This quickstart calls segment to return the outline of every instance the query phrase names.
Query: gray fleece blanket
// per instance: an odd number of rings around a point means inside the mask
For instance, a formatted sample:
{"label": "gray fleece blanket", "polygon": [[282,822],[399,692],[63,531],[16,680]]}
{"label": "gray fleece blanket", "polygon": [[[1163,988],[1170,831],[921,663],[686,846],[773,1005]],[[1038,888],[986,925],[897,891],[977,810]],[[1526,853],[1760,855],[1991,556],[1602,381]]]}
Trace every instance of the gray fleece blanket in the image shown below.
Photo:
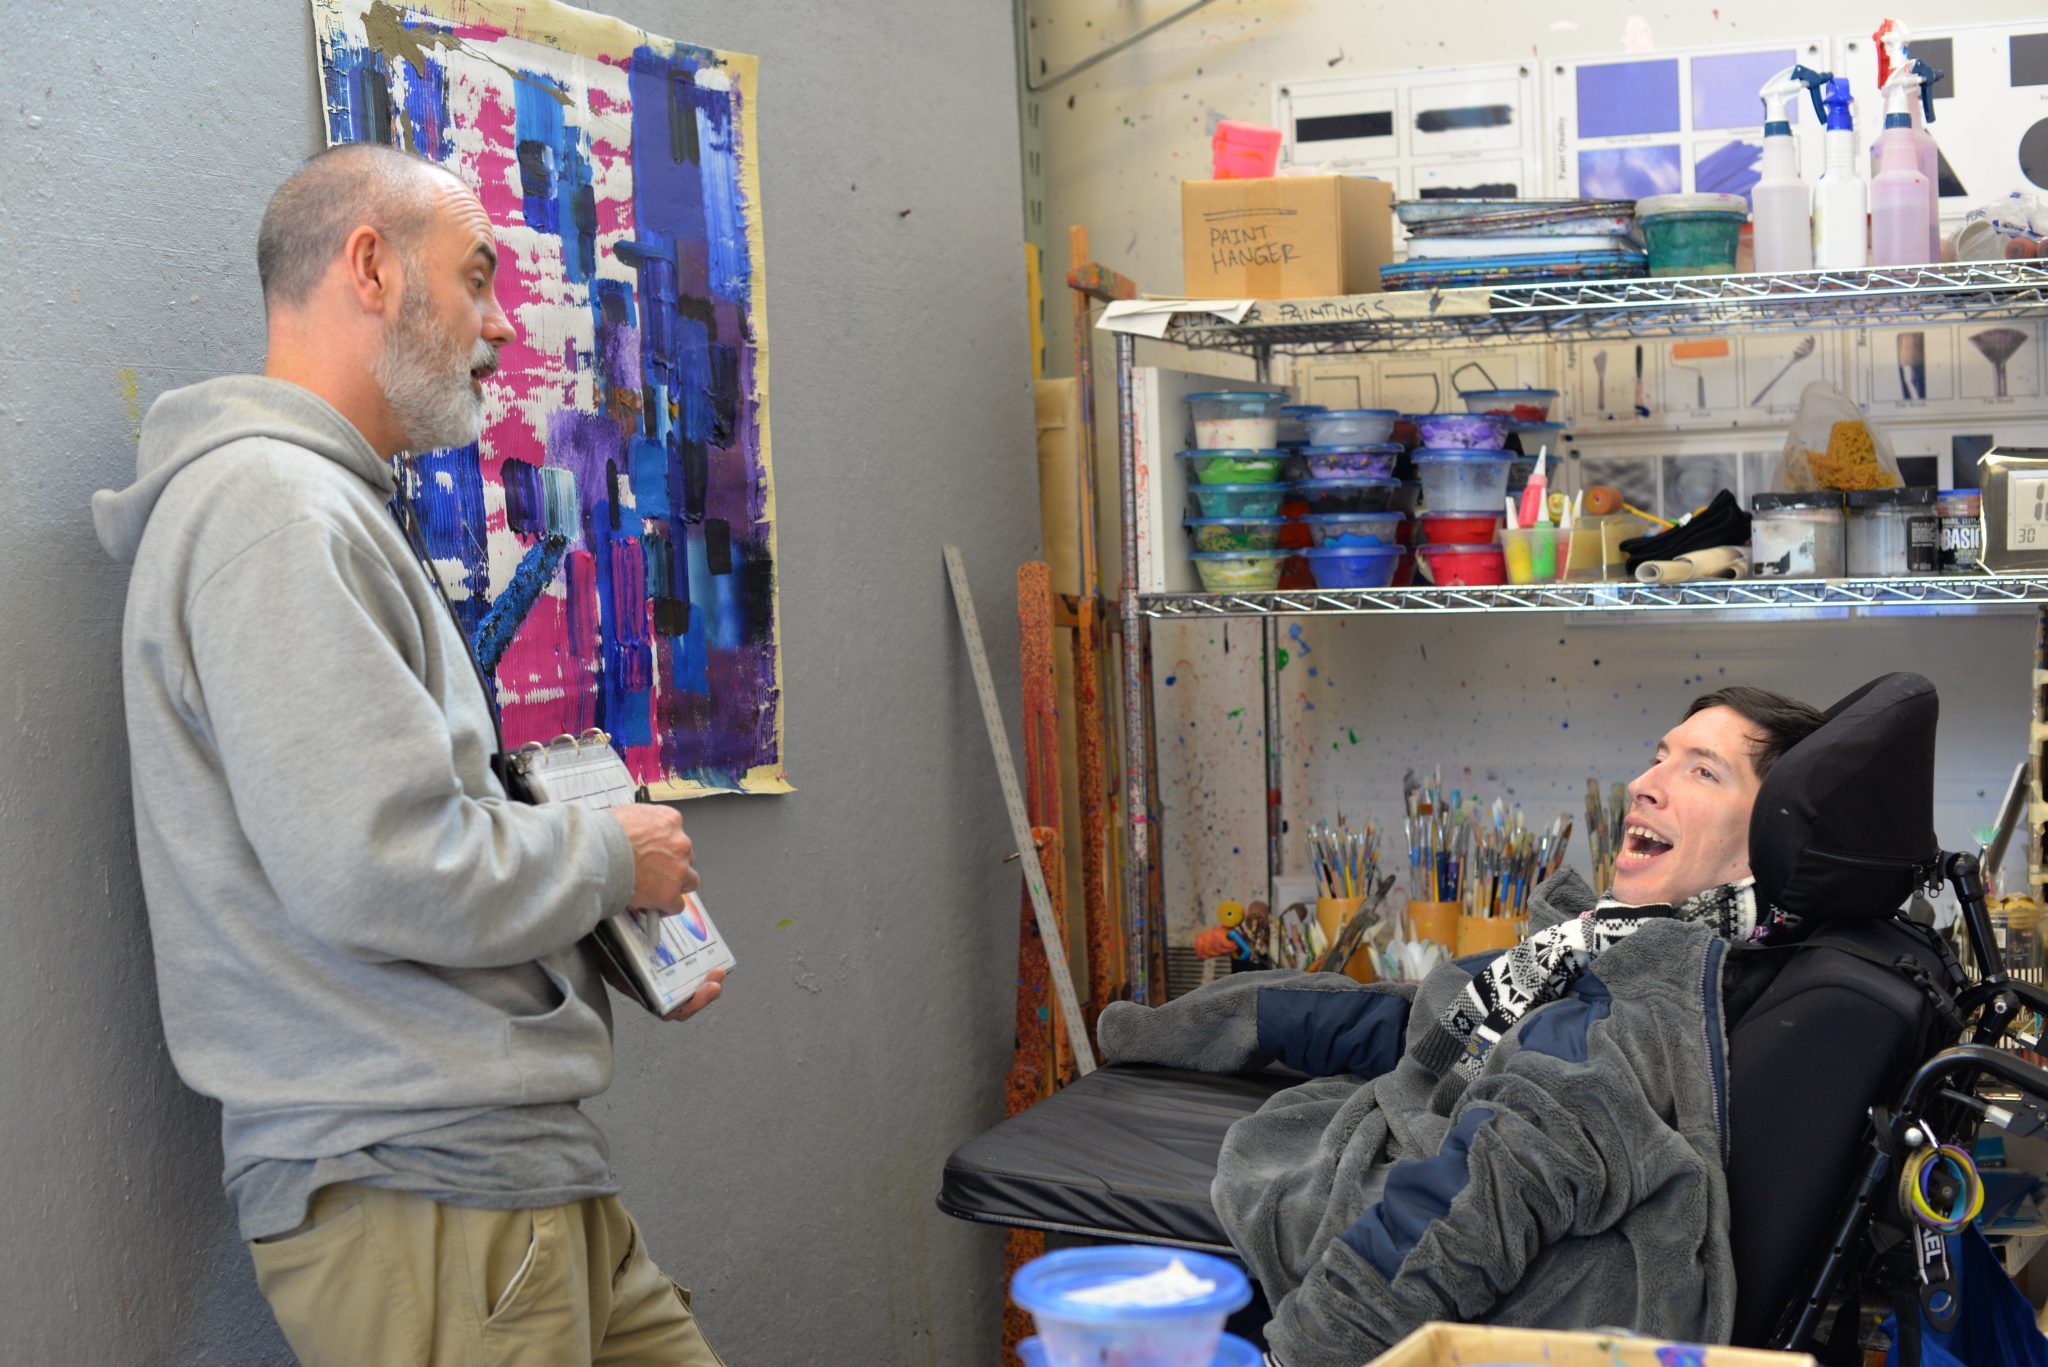
{"label": "gray fleece blanket", "polygon": [[[1475,1080],[1422,1061],[1447,1057],[1437,1017],[1491,955],[1444,965],[1418,985],[1359,985],[1337,974],[1240,973],[1157,1009],[1119,1002],[1103,1011],[1099,1034],[1106,1060],[1233,1072],[1280,1062],[1316,1075],[1231,1127],[1211,1192],[1224,1228],[1275,1308],[1267,1345],[1284,1367],[1358,1367],[1428,1320],[1558,1328],[1626,1326],[1655,1336],[1724,1343],[1732,1325],[1735,1292],[1726,1183],[1726,1052],[1719,996],[1724,945],[1702,925],[1658,921],[1600,955],[1567,997],[1534,1010],[1492,1050]],[[1589,908],[1595,899],[1569,872],[1538,889],[1531,918],[1538,928]]]}

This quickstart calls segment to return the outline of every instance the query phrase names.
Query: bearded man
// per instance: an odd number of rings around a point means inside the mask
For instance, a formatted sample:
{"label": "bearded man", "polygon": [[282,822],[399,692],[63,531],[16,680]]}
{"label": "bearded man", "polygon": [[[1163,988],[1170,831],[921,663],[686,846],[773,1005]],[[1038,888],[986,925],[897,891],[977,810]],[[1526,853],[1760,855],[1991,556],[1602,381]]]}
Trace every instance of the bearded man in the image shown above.
{"label": "bearded man", "polygon": [[[124,685],[138,843],[168,1050],[185,1083],[222,1104],[224,1181],[263,1290],[299,1360],[308,1364],[493,1362],[715,1365],[683,1292],[659,1272],[620,1201],[603,1135],[577,1105],[611,1081],[611,1016],[589,932],[628,905],[674,913],[699,882],[677,811],[649,804],[604,811],[511,801],[491,763],[500,748],[495,701],[428,569],[394,458],[478,441],[488,380],[514,331],[493,290],[499,254],[482,204],[453,174],[391,148],[354,145],[316,155],[278,189],[262,219],[257,254],[268,325],[264,375],[223,377],[162,395],[143,424],[135,485],[95,497],[94,520],[107,551],[133,566],[123,631]],[[675,1018],[707,1006],[722,990],[714,979]]]}

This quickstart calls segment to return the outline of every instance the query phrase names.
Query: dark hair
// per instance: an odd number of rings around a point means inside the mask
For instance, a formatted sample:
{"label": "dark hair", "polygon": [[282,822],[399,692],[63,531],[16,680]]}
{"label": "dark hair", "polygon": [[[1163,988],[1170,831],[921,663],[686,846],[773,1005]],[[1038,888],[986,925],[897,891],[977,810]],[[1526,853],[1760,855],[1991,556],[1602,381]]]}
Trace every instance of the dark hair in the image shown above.
{"label": "dark hair", "polygon": [[1751,753],[1752,767],[1760,780],[1779,758],[1826,722],[1825,714],[1808,704],[1762,688],[1738,685],[1720,689],[1696,698],[1685,713],[1686,719],[1714,707],[1725,707],[1737,713],[1754,727],[1761,737]]}
{"label": "dark hair", "polygon": [[309,158],[274,194],[260,223],[257,252],[259,274],[266,306],[296,306],[305,302],[357,226],[367,224],[383,234],[402,253],[414,249],[431,214],[432,203],[422,191],[425,173],[444,169],[412,153],[384,145],[358,143],[334,146]]}

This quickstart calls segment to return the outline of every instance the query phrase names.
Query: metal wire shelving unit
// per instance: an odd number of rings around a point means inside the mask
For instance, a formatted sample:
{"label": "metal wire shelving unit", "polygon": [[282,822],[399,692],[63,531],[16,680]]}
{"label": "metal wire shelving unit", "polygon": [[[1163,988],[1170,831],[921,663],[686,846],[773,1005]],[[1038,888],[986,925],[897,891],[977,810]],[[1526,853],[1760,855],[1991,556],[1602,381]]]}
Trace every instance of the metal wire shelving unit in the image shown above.
{"label": "metal wire shelving unit", "polygon": [[[1703,334],[2048,317],[2048,263],[2011,260],[1858,271],[1632,279],[1255,302],[1237,323],[1196,311],[1173,316],[1164,340],[1188,348],[1246,355],[1266,381],[1274,357],[1671,337]],[[1124,760],[1124,935],[1139,996],[1157,1001],[1164,986],[1165,944],[1157,893],[1155,783],[1149,628],[1156,619],[1260,618],[1270,660],[1277,619],[1305,615],[1569,612],[1637,615],[1700,611],[1759,617],[1902,611],[1941,614],[2040,608],[2031,691],[2037,768],[2048,774],[2048,576],[1988,575],[1819,581],[1755,580],[1665,586],[1604,583],[1474,589],[1425,588],[1239,593],[1121,594],[1119,606],[1123,638],[1121,690]],[[1123,331],[1116,335],[1123,583],[1138,582],[1136,457],[1132,383],[1137,338]],[[1277,737],[1278,699],[1269,677],[1264,711],[1268,737]],[[1278,803],[1269,811],[1269,869],[1278,874]],[[1268,743],[1268,788],[1280,791],[1279,746]],[[2042,863],[2038,829],[2029,821],[2035,867]]]}

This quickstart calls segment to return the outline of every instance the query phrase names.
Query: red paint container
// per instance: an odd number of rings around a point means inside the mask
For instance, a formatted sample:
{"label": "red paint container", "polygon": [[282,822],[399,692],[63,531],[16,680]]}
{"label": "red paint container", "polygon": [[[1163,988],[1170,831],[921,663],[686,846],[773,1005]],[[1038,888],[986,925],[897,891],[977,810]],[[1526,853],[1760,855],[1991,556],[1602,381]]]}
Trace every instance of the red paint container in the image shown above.
{"label": "red paint container", "polygon": [[1506,582],[1506,566],[1503,550],[1499,545],[1453,544],[1432,544],[1421,545],[1418,552],[1423,558],[1436,585],[1442,587],[1498,586]]}
{"label": "red paint container", "polygon": [[1489,513],[1440,511],[1422,513],[1419,517],[1422,539],[1426,544],[1481,545],[1498,541],[1505,513]]}

